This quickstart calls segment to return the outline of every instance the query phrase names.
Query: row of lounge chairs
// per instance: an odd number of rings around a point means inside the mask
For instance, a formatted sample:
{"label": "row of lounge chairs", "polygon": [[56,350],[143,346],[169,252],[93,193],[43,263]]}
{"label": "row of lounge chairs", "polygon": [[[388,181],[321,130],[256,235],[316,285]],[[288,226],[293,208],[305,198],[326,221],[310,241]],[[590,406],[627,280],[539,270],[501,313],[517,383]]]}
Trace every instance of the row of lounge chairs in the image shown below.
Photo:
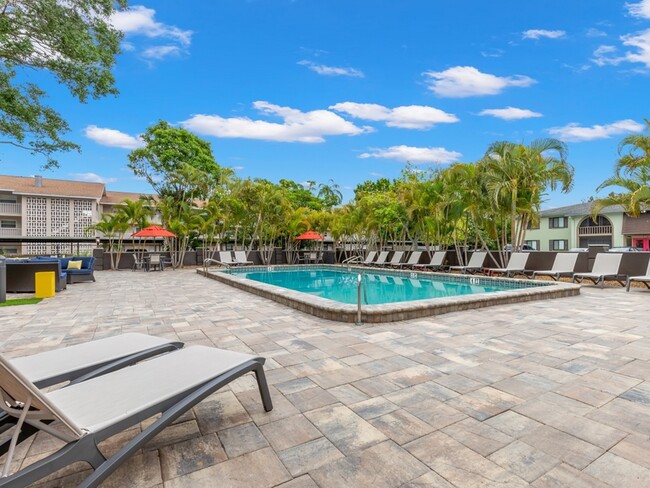
{"label": "row of lounge chairs", "polygon": [[614,280],[625,286],[628,292],[632,282],[643,282],[650,290],[650,262],[645,275],[630,276],[624,281],[620,269],[622,258],[622,253],[598,253],[591,272],[574,272],[578,257],[578,253],[557,253],[551,269],[545,270],[528,270],[526,266],[530,253],[513,252],[506,266],[502,268],[492,268],[484,266],[488,253],[484,251],[477,251],[473,253],[467,265],[461,266],[445,266],[446,251],[436,251],[432,257],[430,263],[420,264],[422,251],[414,251],[407,262],[402,262],[404,251],[396,251],[390,261],[386,262],[389,252],[384,250],[377,256],[376,251],[370,251],[363,264],[378,266],[383,265],[404,268],[420,268],[438,270],[459,271],[463,273],[472,273],[481,272],[491,276],[499,275],[509,277],[520,275],[533,279],[539,276],[550,276],[555,282],[562,277],[571,277],[573,282],[581,282],[588,280],[603,287],[605,280],[610,279]]}
{"label": "row of lounge chairs", "polygon": [[[24,487],[60,469],[80,461],[89,463],[95,471],[78,486],[97,487],[125,461],[176,419],[223,386],[251,371],[255,373],[265,412],[271,411],[273,407],[263,368],[263,357],[202,346],[183,347],[183,343],[141,334],[129,333],[123,335],[11,360],[0,355],[0,405],[5,412],[0,417],[0,434],[14,428],[10,441],[0,446],[0,454],[7,453],[0,479],[0,487]],[[11,474],[12,458],[18,443],[39,430],[65,441],[58,451]],[[98,443],[152,417],[156,419],[107,460],[97,447]],[[69,384],[49,392],[42,389],[69,380]]]}
{"label": "row of lounge chairs", "polygon": [[446,269],[448,267],[444,264],[446,257],[447,251],[436,251],[433,255],[428,263],[420,263],[421,258],[423,251],[413,251],[406,262],[403,261],[405,251],[395,251],[389,262],[388,260],[389,251],[381,251],[378,255],[376,251],[370,251],[364,261],[359,263],[367,266],[387,266],[397,268],[405,268],[409,269],[420,268],[434,270],[434,271]]}
{"label": "row of lounge chairs", "polygon": [[245,251],[218,251],[219,260],[214,260],[221,264],[227,266],[250,265],[254,264],[254,262],[248,259]]}

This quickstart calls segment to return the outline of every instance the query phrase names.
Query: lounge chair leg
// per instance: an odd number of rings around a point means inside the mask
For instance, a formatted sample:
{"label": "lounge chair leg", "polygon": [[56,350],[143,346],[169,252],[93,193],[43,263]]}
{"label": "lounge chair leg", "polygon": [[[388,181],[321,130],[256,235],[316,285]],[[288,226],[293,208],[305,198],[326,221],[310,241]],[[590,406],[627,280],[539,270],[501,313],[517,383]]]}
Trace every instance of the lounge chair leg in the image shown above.
{"label": "lounge chair leg", "polygon": [[258,385],[264,408],[266,412],[270,412],[273,408],[272,400],[270,394],[264,371],[263,369],[263,365],[258,363],[258,365],[254,370],[256,377]]}
{"label": "lounge chair leg", "polygon": [[629,292],[630,288],[630,281],[629,277],[626,281],[626,292]]}

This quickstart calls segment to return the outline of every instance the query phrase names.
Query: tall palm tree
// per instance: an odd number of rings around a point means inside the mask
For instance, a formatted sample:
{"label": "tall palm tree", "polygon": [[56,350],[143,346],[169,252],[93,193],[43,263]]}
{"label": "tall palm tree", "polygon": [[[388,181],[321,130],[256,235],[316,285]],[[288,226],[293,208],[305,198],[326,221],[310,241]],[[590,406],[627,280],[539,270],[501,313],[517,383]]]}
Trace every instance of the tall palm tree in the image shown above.
{"label": "tall palm tree", "polygon": [[[627,192],[610,194],[609,196],[596,200],[592,206],[592,215],[597,215],[600,210],[606,206],[618,204],[623,206],[625,212],[632,217],[638,217],[642,210],[650,205],[650,135],[634,134],[624,138],[619,145],[619,158],[615,166],[615,175],[605,180],[596,190],[599,191],[608,187],[621,187]],[[650,122],[646,118],[645,122],[650,130]]]}

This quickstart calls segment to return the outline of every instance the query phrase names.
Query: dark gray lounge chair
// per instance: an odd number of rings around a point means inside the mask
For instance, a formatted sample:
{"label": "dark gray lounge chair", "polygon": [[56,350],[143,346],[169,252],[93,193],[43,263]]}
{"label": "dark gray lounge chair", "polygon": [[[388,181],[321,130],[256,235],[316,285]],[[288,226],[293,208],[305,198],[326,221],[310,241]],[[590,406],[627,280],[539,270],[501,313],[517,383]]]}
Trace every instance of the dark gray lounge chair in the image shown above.
{"label": "dark gray lounge chair", "polygon": [[578,256],[578,252],[572,252],[570,253],[557,253],[554,260],[551,270],[537,270],[532,272],[531,278],[534,279],[538,276],[550,276],[555,282],[562,276],[572,276],[574,272]]}
{"label": "dark gray lounge chair", "polygon": [[[161,354],[182,348],[184,344],[178,341],[170,341],[159,337],[136,333],[128,333],[98,340],[13,359],[10,361],[39,389],[65,382],[76,383],[111,372]],[[0,411],[0,433],[7,431],[15,424],[15,419]],[[27,438],[37,431],[28,425],[23,428],[20,440]],[[8,442],[0,444],[0,455],[8,450]]]}
{"label": "dark gray lounge chair", "polygon": [[511,255],[505,268],[486,268],[484,269],[490,277],[496,274],[500,274],[508,277],[512,277],[521,274],[525,276],[524,272],[529,255],[529,253],[513,252]]}
{"label": "dark gray lounge chair", "polygon": [[488,253],[484,251],[474,251],[467,265],[451,266],[449,268],[450,271],[461,271],[461,273],[472,273],[477,272],[482,270]]}
{"label": "dark gray lounge chair", "polygon": [[[272,411],[272,402],[263,369],[264,358],[202,346],[193,346],[160,356],[147,361],[47,393],[41,391],[10,361],[0,355],[0,392],[3,400],[0,406],[18,419],[18,429],[25,422],[66,441],[65,445],[56,452],[0,480],[0,487],[23,487],[75,462],[86,461],[94,468],[94,472],[78,486],[83,487],[97,487],[132,455],[176,419],[208,396],[235,379],[251,371],[255,372],[265,411]],[[97,448],[97,443],[158,414],[162,415],[107,460]],[[11,446],[6,459],[6,467],[11,466],[12,450]],[[58,424],[48,425],[42,421],[56,420]]]}
{"label": "dark gray lounge chair", "polygon": [[419,267],[429,269],[433,271],[437,271],[444,270],[446,267],[444,263],[445,259],[446,259],[447,251],[435,251],[428,264],[422,264],[417,266]]}
{"label": "dark gray lounge chair", "polygon": [[650,289],[650,263],[649,261],[645,275],[628,276],[626,282],[626,291],[629,292],[631,281],[635,281],[643,283],[646,287]]}
{"label": "dark gray lounge chair", "polygon": [[401,267],[412,268],[418,265],[420,259],[422,254],[422,251],[413,251],[410,255],[408,261],[406,262],[400,263],[395,266]]}
{"label": "dark gray lounge chair", "polygon": [[586,279],[590,280],[596,285],[600,284],[600,288],[604,288],[604,281],[608,278],[613,278],[622,285],[625,286],[619,274],[620,263],[622,258],[622,253],[608,253],[606,252],[597,254],[591,272],[586,272],[574,273],[572,279],[575,284],[577,279],[580,284]]}

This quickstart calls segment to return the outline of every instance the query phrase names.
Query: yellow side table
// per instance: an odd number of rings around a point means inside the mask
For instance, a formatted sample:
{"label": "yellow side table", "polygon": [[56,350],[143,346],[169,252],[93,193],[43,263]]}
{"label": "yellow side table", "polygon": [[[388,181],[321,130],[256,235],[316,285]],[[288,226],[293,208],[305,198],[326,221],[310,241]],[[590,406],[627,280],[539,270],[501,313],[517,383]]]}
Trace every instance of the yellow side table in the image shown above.
{"label": "yellow side table", "polygon": [[55,296],[55,287],[56,273],[52,271],[47,271],[43,272],[35,272],[35,298],[49,298]]}

